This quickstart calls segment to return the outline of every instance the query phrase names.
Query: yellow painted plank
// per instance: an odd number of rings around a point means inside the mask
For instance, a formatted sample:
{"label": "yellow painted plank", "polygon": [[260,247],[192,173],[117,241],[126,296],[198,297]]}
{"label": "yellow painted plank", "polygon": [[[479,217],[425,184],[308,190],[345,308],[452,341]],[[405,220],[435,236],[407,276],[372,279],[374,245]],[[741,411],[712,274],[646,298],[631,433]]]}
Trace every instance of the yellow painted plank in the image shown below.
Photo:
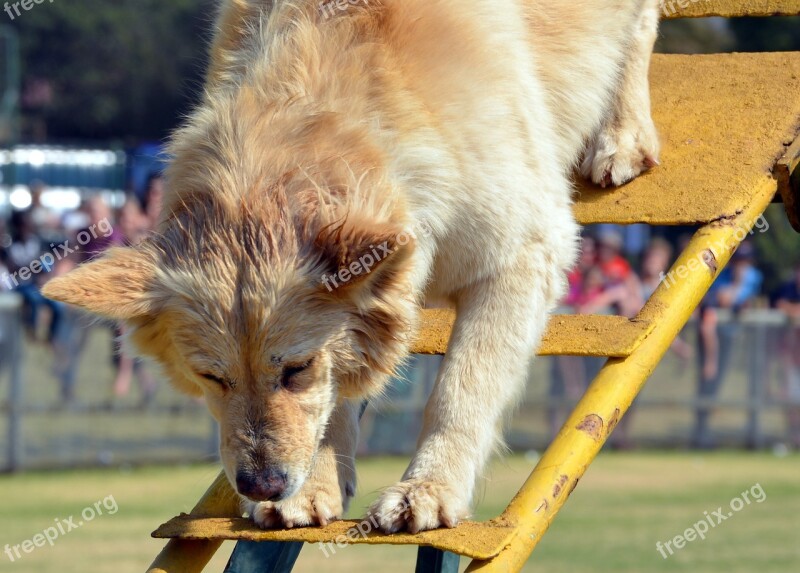
{"label": "yellow painted plank", "polygon": [[662,10],[664,18],[678,18],[711,16],[732,17],[753,16],[794,15],[800,14],[800,0],[662,0]]}
{"label": "yellow painted plank", "polygon": [[579,181],[574,214],[582,224],[599,223],[697,224],[734,216],[749,199],[754,189],[761,189],[765,184],[777,186],[772,171],[800,130],[800,52],[699,55],[655,55],[651,72],[653,114],[662,138],[662,164],[629,184],[617,189],[605,190]]}
{"label": "yellow painted plank", "polygon": [[398,545],[426,545],[473,558],[486,559],[496,556],[508,543],[514,532],[513,527],[492,523],[463,522],[457,528],[432,530],[413,535],[402,533],[388,535],[375,531],[373,524],[368,521],[346,520],[335,522],[323,528],[312,527],[283,530],[261,530],[254,525],[251,520],[243,518],[212,518],[181,515],[161,526],[153,533],[153,537],[189,540],[216,541],[237,540],[260,541],[296,541],[310,543],[333,544],[335,549],[337,544]]}
{"label": "yellow painted plank", "polygon": [[[146,573],[200,573],[208,563],[222,544],[222,540],[209,539],[198,540],[170,539],[148,569]],[[233,490],[222,471],[193,509],[192,514],[199,517],[206,516],[241,516],[240,505],[240,498]]]}
{"label": "yellow painted plank", "polygon": [[[618,316],[594,315],[555,315],[550,320],[543,340],[537,354],[542,355],[564,355],[622,357],[630,355],[655,326],[652,322],[639,320],[634,321]],[[423,311],[422,326],[411,352],[421,354],[445,354],[455,318],[454,311],[447,309],[429,309]]]}

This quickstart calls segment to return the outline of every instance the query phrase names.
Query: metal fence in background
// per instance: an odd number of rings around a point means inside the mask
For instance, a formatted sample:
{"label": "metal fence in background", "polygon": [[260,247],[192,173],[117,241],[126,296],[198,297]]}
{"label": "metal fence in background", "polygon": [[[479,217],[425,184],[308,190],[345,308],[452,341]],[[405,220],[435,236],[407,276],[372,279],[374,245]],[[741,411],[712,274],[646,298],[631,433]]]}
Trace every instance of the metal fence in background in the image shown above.
{"label": "metal fence in background", "polygon": [[[782,312],[763,310],[745,310],[738,317],[724,311],[717,312],[720,328],[734,328],[718,391],[712,396],[699,396],[698,381],[701,367],[698,346],[698,324],[693,320],[682,332],[683,347],[691,352],[691,357],[670,352],[652,375],[641,395],[612,435],[609,448],[687,448],[697,446],[697,418],[705,410],[710,410],[709,433],[701,447],[760,448],[776,447],[778,452],[785,450],[798,440],[800,427],[792,437],[788,417],[793,413],[800,421],[800,396],[787,396],[788,371],[792,348],[798,348],[799,327],[790,325]],[[533,361],[524,399],[509,424],[507,443],[515,451],[543,450],[554,436],[583,392],[604,363],[605,358],[542,357]],[[425,402],[440,361],[440,357],[414,357],[406,380],[394,383],[387,398],[377,403],[366,426],[361,446],[364,453],[413,453]],[[562,376],[564,364],[581,370],[581,379],[571,391]]]}
{"label": "metal fence in background", "polygon": [[[111,360],[112,331],[100,323],[92,327],[82,358],[76,402],[64,403],[52,370],[50,350],[42,344],[29,342],[21,323],[21,303],[13,293],[0,296],[0,471],[81,466],[196,462],[217,459],[217,429],[202,403],[179,394],[163,383],[154,401],[141,404],[137,392],[126,398],[114,398],[110,386],[115,372]],[[800,406],[787,401],[785,393],[787,324],[782,316],[770,311],[750,311],[735,319],[738,325],[730,367],[717,397],[697,399],[697,360],[670,356],[660,365],[623,424],[614,433],[619,447],[686,447],[691,443],[693,426],[698,408],[713,405],[711,428],[715,444],[727,447],[769,447],[789,443],[786,411]],[[383,399],[371,403],[362,421],[361,454],[408,454],[413,451],[421,424],[424,405],[442,358],[415,356],[410,360],[401,378],[394,382]],[[508,440],[513,450],[539,450],[545,447],[581,392],[573,390],[573,395],[560,389],[557,373],[561,357],[534,360],[524,402],[510,422]],[[585,361],[584,385],[603,361]],[[694,324],[684,331],[685,342],[694,348]]]}
{"label": "metal fence in background", "polygon": [[5,443],[5,469],[12,471],[22,468],[24,450],[22,432],[23,401],[22,362],[22,340],[20,334],[22,329],[20,324],[22,303],[21,297],[14,294],[6,294],[0,297],[0,371],[0,375],[8,378],[8,395],[7,402],[4,408],[6,422]]}
{"label": "metal fence in background", "polygon": [[43,343],[33,342],[23,325],[23,309],[20,297],[12,293],[2,293],[0,297],[0,471],[108,465],[197,462],[217,458],[217,427],[202,403],[178,394],[165,384],[160,388],[156,401],[145,403],[136,394],[127,399],[114,398],[111,389],[114,371],[112,357],[113,331],[99,322],[89,327],[89,342],[82,350],[78,398],[65,403],[53,359],[53,351]]}

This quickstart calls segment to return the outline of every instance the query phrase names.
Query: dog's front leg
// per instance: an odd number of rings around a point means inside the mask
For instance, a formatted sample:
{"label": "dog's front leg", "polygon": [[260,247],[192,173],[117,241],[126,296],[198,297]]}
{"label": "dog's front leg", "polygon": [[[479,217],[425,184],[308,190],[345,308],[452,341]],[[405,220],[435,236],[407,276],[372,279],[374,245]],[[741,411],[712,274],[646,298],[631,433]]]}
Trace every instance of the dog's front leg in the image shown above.
{"label": "dog's front leg", "polygon": [[386,490],[370,509],[370,514],[387,533],[406,529],[413,532],[445,526],[452,527],[469,514],[472,496],[478,475],[495,447],[499,445],[503,415],[521,393],[526,376],[529,359],[543,332],[547,314],[561,288],[560,269],[551,249],[539,244],[521,255],[515,268],[504,269],[460,292],[457,297],[457,317],[449,347],[427,406],[417,452],[401,481]]}
{"label": "dog's front leg", "polygon": [[360,403],[344,399],[335,409],[315,458],[309,475],[298,493],[288,499],[278,502],[248,503],[247,510],[257,525],[263,528],[296,527],[315,525],[324,525],[342,518],[355,492],[356,479],[354,458],[358,440],[358,428]]}

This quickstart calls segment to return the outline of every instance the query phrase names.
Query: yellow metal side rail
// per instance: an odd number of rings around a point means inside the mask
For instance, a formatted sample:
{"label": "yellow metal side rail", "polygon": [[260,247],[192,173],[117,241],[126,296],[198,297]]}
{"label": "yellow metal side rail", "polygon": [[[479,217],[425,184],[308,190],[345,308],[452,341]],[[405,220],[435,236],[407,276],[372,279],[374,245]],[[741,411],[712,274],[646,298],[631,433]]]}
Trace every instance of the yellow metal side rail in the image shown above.
{"label": "yellow metal side rail", "polygon": [[518,571],[522,566],[612,431],[702,299],[714,280],[771,201],[776,191],[776,181],[766,178],[762,185],[754,191],[751,200],[736,217],[709,224],[699,230],[673,267],[674,271],[684,269],[684,278],[673,283],[663,282],[638,317],[656,322],[656,327],[631,356],[623,359],[611,359],[600,372],[526,482],[502,515],[504,520],[515,526],[515,539],[496,556],[488,560],[472,561],[467,572]]}

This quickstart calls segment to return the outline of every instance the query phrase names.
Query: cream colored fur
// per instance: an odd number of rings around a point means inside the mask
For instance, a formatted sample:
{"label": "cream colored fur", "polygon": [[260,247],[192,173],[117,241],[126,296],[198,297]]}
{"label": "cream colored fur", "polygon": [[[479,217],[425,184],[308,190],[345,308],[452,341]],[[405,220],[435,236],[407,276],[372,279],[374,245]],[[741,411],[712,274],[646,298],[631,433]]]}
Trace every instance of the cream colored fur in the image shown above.
{"label": "cream colored fur", "polygon": [[[172,142],[167,211],[158,234],[137,249],[120,249],[46,286],[46,294],[130,323],[134,347],[161,363],[179,388],[204,395],[221,426],[221,455],[229,479],[281,470],[287,478],[283,494],[249,506],[255,520],[263,527],[324,524],[341,516],[355,486],[354,457],[359,400],[378,393],[406,354],[424,301],[447,301],[458,309],[454,332],[425,414],[417,451],[401,481],[385,490],[370,510],[386,532],[452,526],[468,515],[476,479],[500,439],[502,421],[523,387],[528,359],[540,340],[550,311],[565,291],[565,274],[575,259],[578,228],[571,214],[570,174],[585,151],[583,170],[599,184],[622,184],[656,162],[658,141],[650,116],[646,73],[657,24],[656,0],[382,0],[360,1],[331,16],[321,15],[318,0],[223,0],[204,100]],[[322,280],[355,265],[380,245],[387,248],[372,269],[329,290]]]}

